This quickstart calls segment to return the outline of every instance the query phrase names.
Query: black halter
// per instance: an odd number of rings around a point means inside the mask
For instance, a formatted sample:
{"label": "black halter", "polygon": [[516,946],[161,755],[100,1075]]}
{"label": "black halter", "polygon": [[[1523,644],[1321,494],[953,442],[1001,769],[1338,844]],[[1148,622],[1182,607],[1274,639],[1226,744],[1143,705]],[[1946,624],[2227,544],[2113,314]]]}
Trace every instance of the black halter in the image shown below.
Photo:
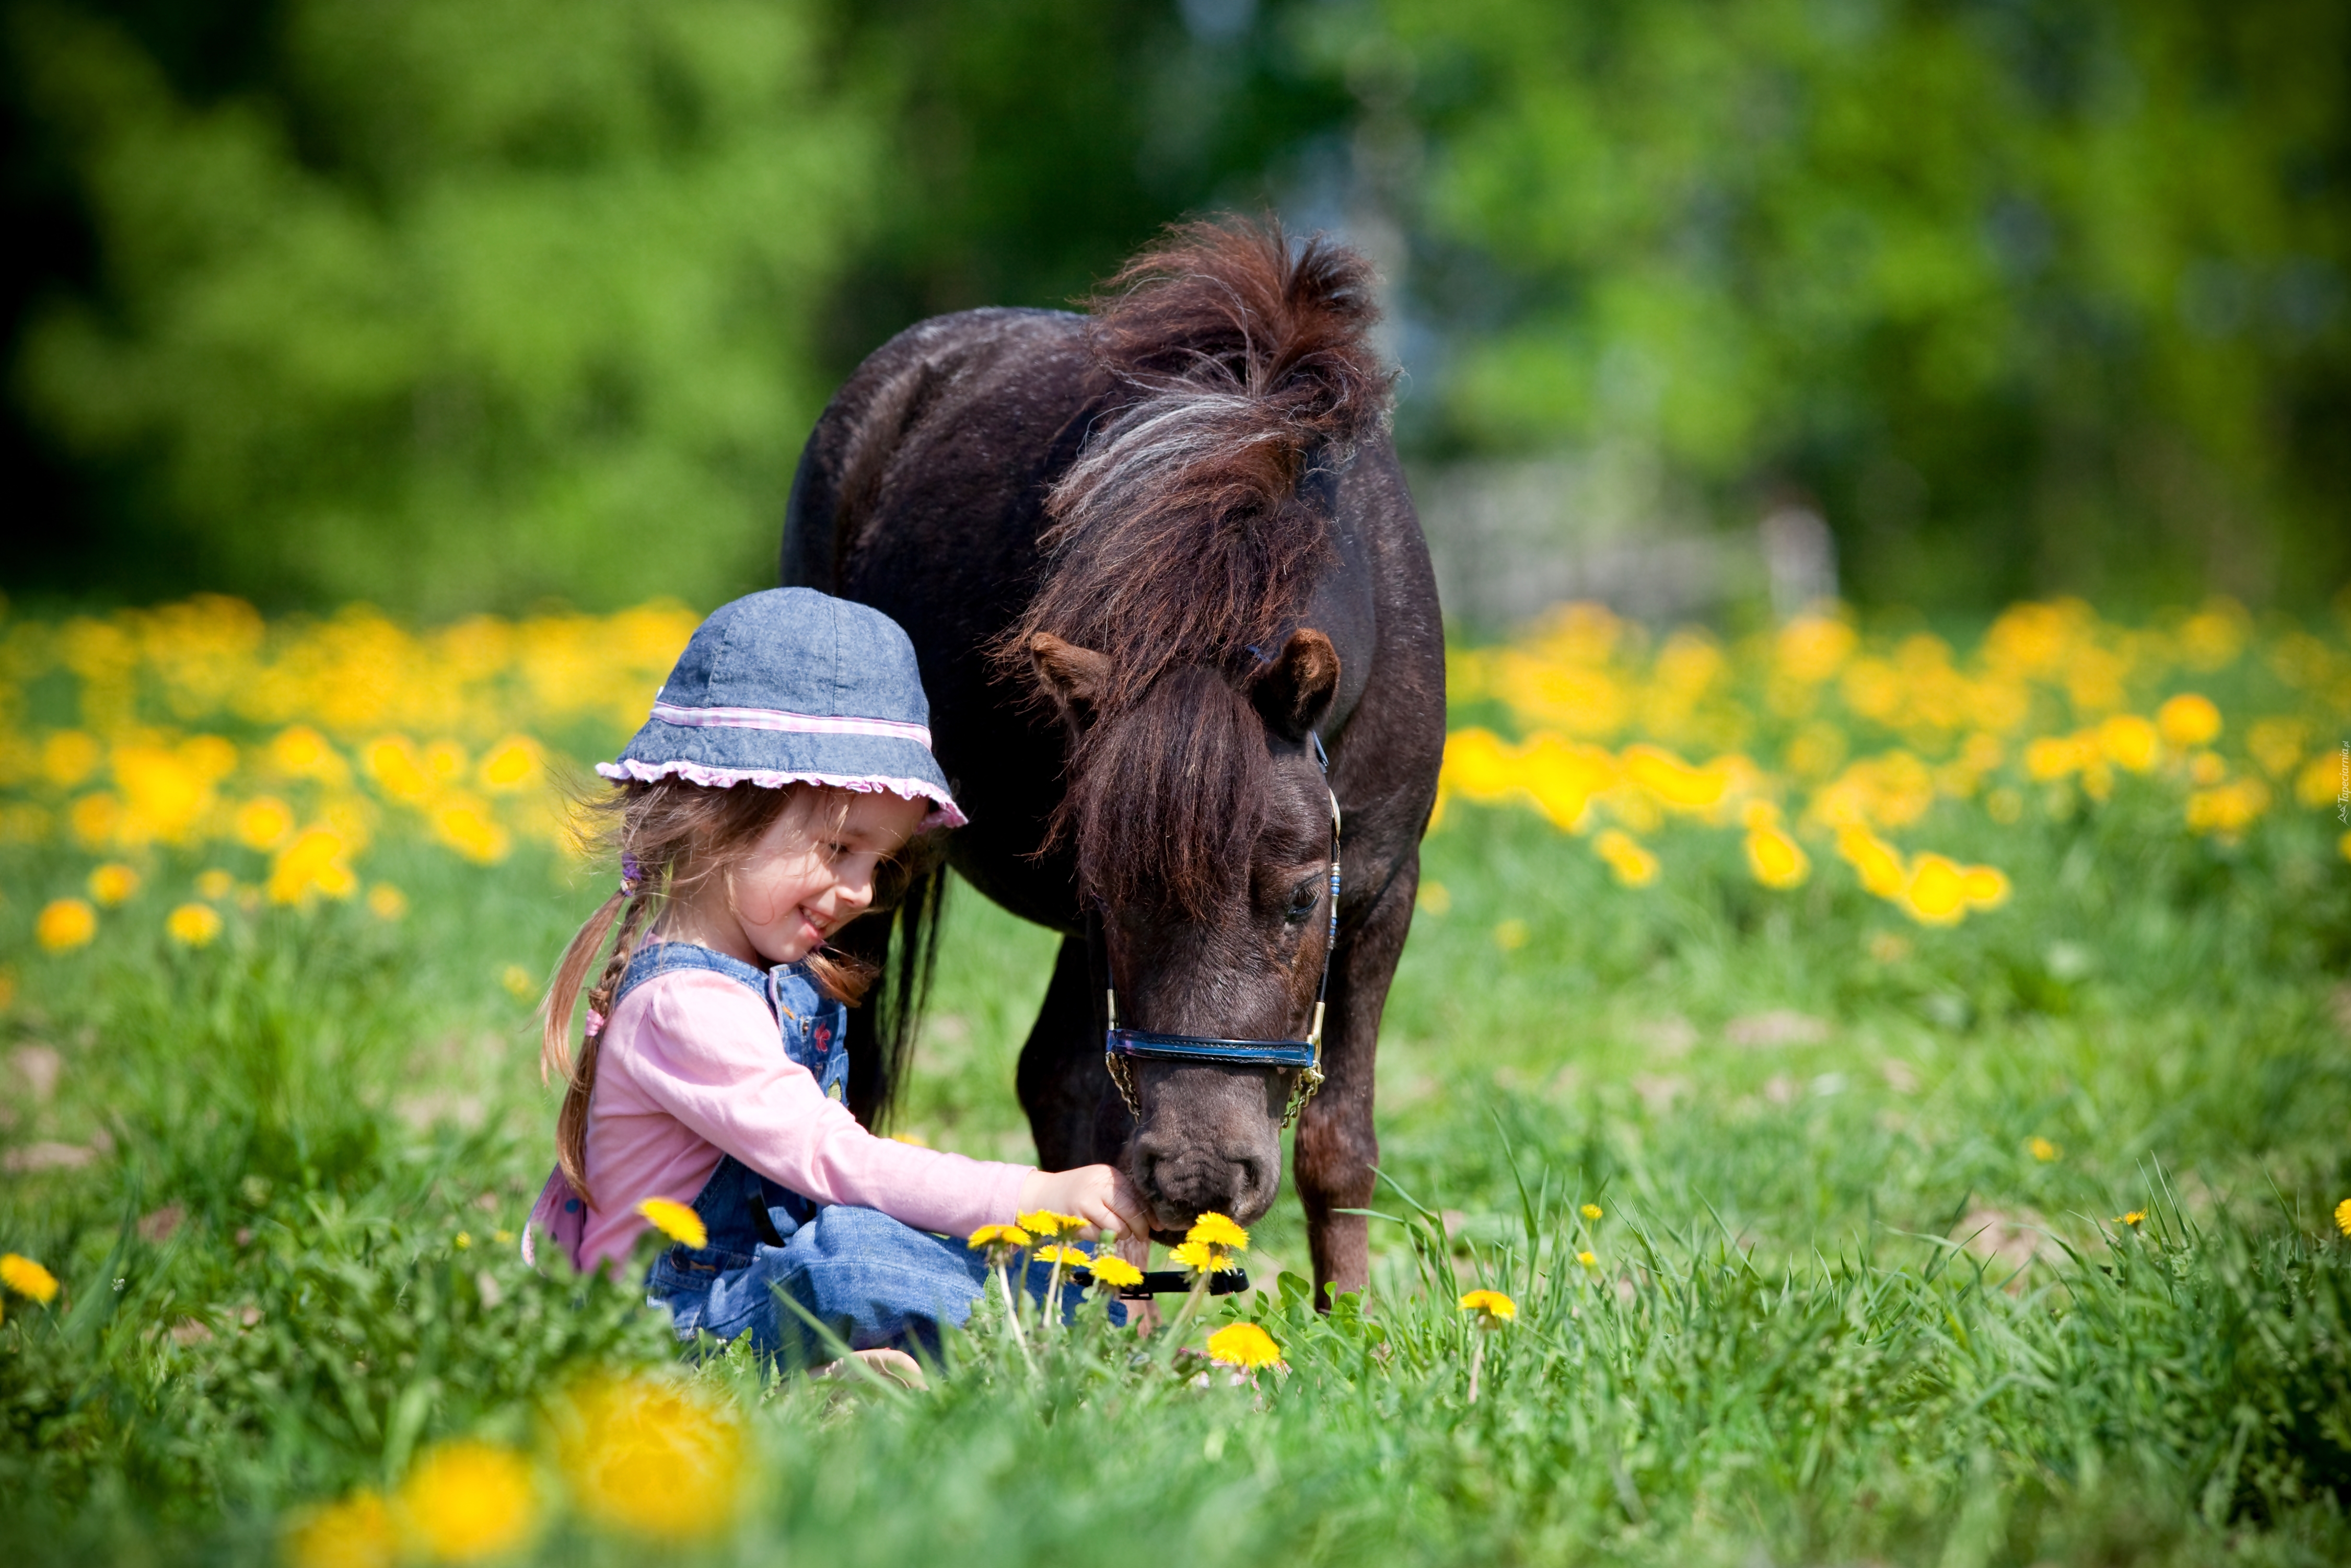
{"label": "black halter", "polygon": [[[1310,1030],[1305,1039],[1267,1040],[1228,1039],[1161,1033],[1119,1027],[1114,983],[1107,988],[1106,1067],[1132,1114],[1141,1119],[1139,1100],[1127,1062],[1136,1059],[1237,1067],[1295,1070],[1298,1073],[1281,1124],[1289,1126],[1324,1079],[1320,1064],[1327,986],[1335,943],[1342,878],[1341,852],[1342,814],[1334,793],[1325,783],[1331,804],[1332,844],[1329,881],[1330,910],[1324,959]],[[1309,734],[1317,766],[1327,777],[1328,757],[1318,735]]]}

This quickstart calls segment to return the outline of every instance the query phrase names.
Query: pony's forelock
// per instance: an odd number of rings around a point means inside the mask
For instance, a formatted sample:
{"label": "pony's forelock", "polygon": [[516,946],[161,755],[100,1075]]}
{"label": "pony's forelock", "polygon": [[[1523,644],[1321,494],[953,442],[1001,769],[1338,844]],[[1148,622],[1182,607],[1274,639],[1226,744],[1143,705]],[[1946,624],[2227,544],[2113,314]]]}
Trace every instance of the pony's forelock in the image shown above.
{"label": "pony's forelock", "polygon": [[1063,808],[1077,845],[1080,883],[1090,896],[1113,906],[1163,903],[1193,918],[1203,917],[1240,892],[1265,819],[1271,762],[1260,724],[1246,697],[1217,674],[1196,665],[1170,672],[1124,711],[1119,722],[1090,728],[1081,745]]}

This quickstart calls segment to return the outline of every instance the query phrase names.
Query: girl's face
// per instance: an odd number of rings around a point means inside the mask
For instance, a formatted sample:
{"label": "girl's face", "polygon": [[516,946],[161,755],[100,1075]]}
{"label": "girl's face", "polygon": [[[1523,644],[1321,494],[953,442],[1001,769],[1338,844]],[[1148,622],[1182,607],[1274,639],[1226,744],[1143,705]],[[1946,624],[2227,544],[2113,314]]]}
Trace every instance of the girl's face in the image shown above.
{"label": "girl's face", "polygon": [[807,790],[768,827],[731,875],[705,883],[680,911],[679,935],[751,963],[791,964],[806,956],[872,903],[877,869],[919,829],[927,804],[889,793],[845,792],[845,810],[831,791]]}

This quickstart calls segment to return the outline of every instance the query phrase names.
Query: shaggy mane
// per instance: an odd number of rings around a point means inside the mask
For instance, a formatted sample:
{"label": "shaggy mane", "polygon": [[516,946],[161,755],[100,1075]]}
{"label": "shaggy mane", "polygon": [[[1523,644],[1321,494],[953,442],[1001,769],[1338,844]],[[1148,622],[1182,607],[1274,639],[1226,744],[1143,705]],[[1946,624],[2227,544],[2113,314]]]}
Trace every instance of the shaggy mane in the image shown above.
{"label": "shaggy mane", "polygon": [[1276,222],[1228,219],[1177,225],[1108,281],[1091,303],[1090,346],[1122,393],[1094,425],[1078,458],[1047,496],[1046,578],[1001,651],[1008,665],[1026,675],[1028,638],[1043,631],[1109,656],[1114,685],[1102,696],[1105,712],[1123,708],[1171,666],[1194,663],[1238,671],[1247,648],[1274,646],[1291,626],[1329,547],[1329,519],[1297,494],[1310,467],[1339,465],[1387,415],[1390,381],[1366,338],[1377,317],[1368,262],[1320,235],[1294,248]]}
{"label": "shaggy mane", "polygon": [[1318,571],[1332,559],[1329,517],[1299,491],[1311,472],[1340,466],[1387,418],[1391,381],[1367,340],[1377,315],[1367,261],[1320,235],[1294,248],[1276,221],[1229,218],[1177,225],[1111,278],[1091,302],[1090,347],[1117,391],[1073,464],[1048,494],[1045,578],[1025,613],[995,649],[1008,674],[1032,681],[1028,643],[1040,631],[1107,655],[1110,670],[1052,832],[1076,836],[1081,883],[1095,896],[1118,898],[1154,884],[1195,910],[1227,894],[1259,829],[1263,747],[1253,724],[1243,740],[1246,676],[1294,630]]}

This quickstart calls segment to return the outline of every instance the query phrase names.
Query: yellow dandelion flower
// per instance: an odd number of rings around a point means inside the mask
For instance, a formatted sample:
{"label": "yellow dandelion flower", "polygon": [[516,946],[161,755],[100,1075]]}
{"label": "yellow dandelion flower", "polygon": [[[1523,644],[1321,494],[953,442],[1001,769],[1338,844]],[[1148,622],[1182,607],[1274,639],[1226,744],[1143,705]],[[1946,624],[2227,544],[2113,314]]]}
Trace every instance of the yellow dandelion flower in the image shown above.
{"label": "yellow dandelion flower", "polygon": [[444,782],[455,779],[466,770],[468,759],[465,747],[455,740],[444,738],[433,742],[427,747],[424,755],[424,766],[436,780]]}
{"label": "yellow dandelion flower", "polygon": [[1609,867],[1615,879],[1625,887],[1644,887],[1655,882],[1659,873],[1660,863],[1656,856],[1627,834],[1618,830],[1611,829],[1601,833],[1594,841],[1594,851]]}
{"label": "yellow dandelion flower", "polygon": [[688,1205],[660,1197],[650,1197],[636,1204],[636,1212],[672,1240],[696,1250],[707,1246],[707,1230],[700,1216]]}
{"label": "yellow dandelion flower", "polygon": [[2195,693],[2183,693],[2168,699],[2158,710],[2155,723],[2164,740],[2180,749],[2207,745],[2220,734],[2223,727],[2220,712],[2210,699]]}
{"label": "yellow dandelion flower", "polygon": [[201,903],[185,903],[175,907],[167,917],[165,924],[166,932],[174,941],[192,947],[205,946],[219,936],[223,925],[221,915],[208,904]]}
{"label": "yellow dandelion flower", "polygon": [[1899,850],[1861,825],[1850,825],[1839,830],[1836,841],[1836,852],[1855,869],[1865,891],[1880,898],[1898,898],[1907,878]]}
{"label": "yellow dandelion flower", "polygon": [[51,902],[42,909],[36,922],[36,938],[44,949],[56,952],[86,945],[94,938],[97,929],[97,913],[88,902],[78,898],[62,898]]}
{"label": "yellow dandelion flower", "polygon": [[741,1498],[740,1479],[746,1444],[741,1418],[732,1406],[666,1379],[635,1376],[598,1378],[574,1389],[558,1408],[555,1419],[557,1460],[583,1511],[601,1523],[648,1537],[709,1537],[729,1525]]}
{"label": "yellow dandelion flower", "polygon": [[1495,925],[1491,934],[1496,946],[1505,952],[1511,952],[1526,946],[1530,936],[1530,928],[1524,920],[1513,917],[1502,920]]}
{"label": "yellow dandelion flower", "polygon": [[87,884],[91,898],[101,907],[111,907],[126,902],[139,891],[142,878],[134,868],[118,862],[96,867],[89,874]]}
{"label": "yellow dandelion flower", "polygon": [[1577,1262],[1588,1270],[1596,1270],[1599,1261],[1592,1250],[1583,1250],[1576,1254]]}
{"label": "yellow dandelion flower", "polygon": [[2191,791],[2185,807],[2185,821],[2191,831],[2200,834],[2216,834],[2227,838],[2235,836],[2265,812],[2270,803],[2270,791],[2258,779],[2245,778],[2209,789]]}
{"label": "yellow dandelion flower", "polygon": [[2346,1198],[2336,1207],[2334,1216],[2339,1229],[2345,1236],[2351,1237],[2351,1198]]}
{"label": "yellow dandelion flower", "polygon": [[1101,1252],[1091,1259],[1086,1265],[1097,1285],[1108,1289],[1123,1289],[1140,1284],[1144,1278],[1143,1270],[1113,1253]]}
{"label": "yellow dandelion flower", "polygon": [[1231,1259],[1229,1254],[1207,1242],[1188,1240],[1169,1249],[1174,1260],[1196,1276],[1223,1272],[1230,1267]]}
{"label": "yellow dandelion flower", "polygon": [[369,744],[362,751],[362,761],[370,776],[388,796],[413,804],[421,803],[431,791],[432,782],[418,757],[412,742],[403,736],[385,736]]}
{"label": "yellow dandelion flower", "polygon": [[365,1488],[340,1501],[298,1514],[286,1539],[286,1554],[293,1568],[391,1568],[398,1555],[399,1542],[393,1520],[382,1496]]}
{"label": "yellow dandelion flower", "polygon": [[2044,1136],[2035,1135],[2027,1140],[2026,1147],[2031,1155],[2037,1162],[2049,1163],[2056,1161],[2062,1157],[2062,1148]]}
{"label": "yellow dandelion flower", "polygon": [[1808,855],[1791,835],[1776,826],[1759,826],[1747,833],[1744,847],[1751,875],[1761,884],[1779,890],[1801,886],[1809,877],[1810,863]]}
{"label": "yellow dandelion flower", "polygon": [[1247,1251],[1249,1245],[1248,1231],[1221,1212],[1209,1211],[1201,1214],[1186,1232],[1186,1240],[1203,1242],[1212,1247],[1228,1249],[1237,1251]]}
{"label": "yellow dandelion flower", "polygon": [[0,1255],[0,1285],[45,1306],[52,1302],[58,1292],[58,1282],[51,1272],[37,1261],[15,1253]]}
{"label": "yellow dandelion flower", "polygon": [[369,911],[378,918],[389,922],[402,920],[408,909],[408,900],[400,889],[389,883],[379,883],[370,889],[366,901]]}
{"label": "yellow dandelion flower", "polygon": [[1054,1239],[1073,1235],[1086,1224],[1082,1218],[1042,1209],[1020,1214],[1017,1218],[1017,1225],[1035,1238]]}
{"label": "yellow dandelion flower", "polygon": [[240,841],[256,850],[270,850],[278,847],[292,834],[296,824],[292,810],[284,801],[274,797],[259,797],[246,802],[237,810],[234,819],[234,830]]}
{"label": "yellow dandelion flower", "polygon": [[275,857],[266,889],[270,900],[279,904],[298,904],[315,893],[335,899],[348,898],[357,888],[357,878],[345,861],[350,846],[343,835],[325,826],[305,830]]}
{"label": "yellow dandelion flower", "polygon": [[434,807],[429,815],[437,840],[477,863],[493,863],[506,857],[511,847],[510,835],[491,815],[487,807],[478,800],[462,795],[454,796]]}
{"label": "yellow dandelion flower", "polygon": [[2112,763],[2135,773],[2149,772],[2158,761],[2159,733],[2157,726],[2142,716],[2125,714],[2107,717],[2095,731],[2100,752]]}
{"label": "yellow dandelion flower", "polygon": [[481,762],[477,775],[484,787],[496,793],[511,793],[527,789],[538,781],[543,769],[543,757],[538,743],[527,736],[512,735],[498,742]]}
{"label": "yellow dandelion flower", "polygon": [[2114,1222],[2127,1227],[2137,1227],[2144,1221],[2147,1214],[2144,1210],[2135,1209],[2116,1217]]}
{"label": "yellow dandelion flower", "polygon": [[1281,1348],[1261,1326],[1252,1322],[1238,1322],[1229,1324],[1211,1334],[1206,1345],[1211,1361],[1246,1370],[1278,1364],[1281,1362]]}
{"label": "yellow dandelion flower", "polygon": [[1034,1260],[1049,1266],[1058,1265],[1068,1270],[1087,1269],[1093,1261],[1090,1254],[1081,1248],[1055,1243],[1040,1248],[1033,1254]]}
{"label": "yellow dandelion flower", "polygon": [[307,726],[295,725],[274,737],[266,750],[267,764],[281,774],[299,778],[307,778],[330,784],[342,783],[348,777],[348,767],[331,745],[319,732]]}
{"label": "yellow dandelion flower", "polygon": [[967,1247],[972,1249],[1025,1249],[1032,1243],[1032,1237],[1019,1226],[1004,1224],[992,1224],[977,1228],[967,1239]]}
{"label": "yellow dandelion flower", "polygon": [[1968,901],[1968,882],[1966,869],[1945,856],[1930,852],[1918,854],[1901,894],[1901,907],[1916,920],[1928,925],[1953,925],[1965,916]]}
{"label": "yellow dandelion flower", "polygon": [[440,1444],[423,1458],[400,1490],[398,1513],[430,1556],[444,1562],[476,1562],[506,1553],[526,1542],[537,1520],[537,1500],[528,1467],[520,1456],[507,1448],[472,1439]]}
{"label": "yellow dandelion flower", "polygon": [[1580,1212],[1586,1220],[1596,1221],[1603,1218],[1604,1211],[1600,1206],[1593,1203],[1587,1203],[1581,1206]]}
{"label": "yellow dandelion flower", "polygon": [[1514,1301],[1505,1293],[1489,1289],[1478,1289],[1463,1294],[1458,1301],[1459,1310],[1479,1314],[1481,1327],[1490,1327],[1514,1321],[1518,1310]]}
{"label": "yellow dandelion flower", "polygon": [[500,971],[500,983],[504,988],[519,999],[529,1000],[538,993],[538,984],[531,972],[518,965],[509,964]]}
{"label": "yellow dandelion flower", "polygon": [[235,889],[235,878],[225,870],[215,868],[207,870],[197,876],[194,884],[198,895],[207,900],[218,900],[227,897]]}
{"label": "yellow dandelion flower", "polygon": [[1969,906],[1979,909],[1993,909],[2007,901],[2012,887],[2006,874],[1997,868],[1986,865],[1972,865],[1963,868],[1961,874],[1961,894]]}

